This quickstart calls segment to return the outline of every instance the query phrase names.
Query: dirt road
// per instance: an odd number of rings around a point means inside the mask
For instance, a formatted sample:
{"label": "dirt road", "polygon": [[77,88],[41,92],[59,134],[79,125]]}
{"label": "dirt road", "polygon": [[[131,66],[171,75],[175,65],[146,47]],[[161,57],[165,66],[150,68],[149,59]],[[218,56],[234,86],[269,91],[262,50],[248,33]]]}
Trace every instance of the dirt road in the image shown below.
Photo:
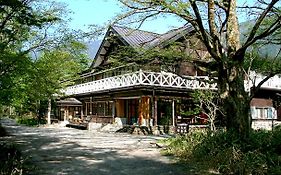
{"label": "dirt road", "polygon": [[25,155],[30,157],[29,160],[36,168],[31,174],[66,175],[175,175],[180,175],[185,174],[181,167],[172,163],[173,161],[168,157],[160,155],[159,150],[155,145],[156,141],[162,138],[153,136],[140,136],[117,133],[106,133],[81,130],[63,127],[57,127],[53,126],[47,127],[26,127],[21,125],[17,125],[13,120],[7,119],[2,119],[1,122],[11,136],[3,138],[12,141],[18,145]]}

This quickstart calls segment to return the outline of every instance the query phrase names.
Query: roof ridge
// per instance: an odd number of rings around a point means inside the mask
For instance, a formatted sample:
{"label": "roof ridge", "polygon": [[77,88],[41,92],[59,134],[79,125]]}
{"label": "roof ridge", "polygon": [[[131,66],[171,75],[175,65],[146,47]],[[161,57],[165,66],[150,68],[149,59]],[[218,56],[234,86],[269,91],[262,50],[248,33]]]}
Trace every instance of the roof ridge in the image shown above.
{"label": "roof ridge", "polygon": [[158,36],[162,35],[162,34],[154,32],[148,31],[141,29],[137,29],[129,27],[116,25],[114,25],[110,26],[114,28],[115,27],[124,28],[122,29],[127,29],[135,31],[139,31],[148,33],[158,35],[160,35]]}
{"label": "roof ridge", "polygon": [[189,24],[187,24],[185,25],[180,27],[174,28],[170,30],[169,30],[166,32],[160,35],[170,34],[168,33],[176,32],[182,29],[187,28],[191,28],[193,27]]}

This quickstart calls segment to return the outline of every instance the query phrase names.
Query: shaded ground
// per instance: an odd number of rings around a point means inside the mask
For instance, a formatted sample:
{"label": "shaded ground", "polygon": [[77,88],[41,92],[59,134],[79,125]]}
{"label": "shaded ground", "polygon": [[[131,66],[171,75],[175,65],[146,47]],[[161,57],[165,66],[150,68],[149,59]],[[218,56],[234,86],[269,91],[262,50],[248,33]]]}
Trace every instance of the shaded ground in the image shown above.
{"label": "shaded ground", "polygon": [[12,119],[3,119],[1,122],[11,136],[0,139],[10,140],[17,144],[25,156],[30,156],[29,162],[37,167],[31,174],[70,175],[80,174],[108,175],[174,175],[172,174],[181,175],[186,174],[180,166],[173,164],[171,158],[160,155],[159,150],[154,144],[161,137],[149,136],[139,136],[117,133],[105,133],[61,127],[50,127],[46,128],[40,127],[28,127],[17,125]]}

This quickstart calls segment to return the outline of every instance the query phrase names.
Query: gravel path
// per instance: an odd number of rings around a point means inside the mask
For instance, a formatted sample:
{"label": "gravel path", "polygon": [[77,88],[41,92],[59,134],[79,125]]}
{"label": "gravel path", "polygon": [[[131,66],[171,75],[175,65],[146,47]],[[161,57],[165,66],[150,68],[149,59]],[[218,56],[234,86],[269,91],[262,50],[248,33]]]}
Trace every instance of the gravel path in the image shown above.
{"label": "gravel path", "polygon": [[51,127],[26,127],[21,125],[17,125],[14,120],[8,119],[2,119],[1,122],[8,132],[10,136],[1,139],[12,141],[17,144],[26,156],[30,156],[29,162],[37,167],[32,174],[65,175],[151,175],[181,175],[185,174],[181,167],[172,163],[173,161],[168,157],[160,155],[159,150],[154,143],[162,137],[148,136],[139,136],[117,133],[105,133],[61,127],[49,126]]}

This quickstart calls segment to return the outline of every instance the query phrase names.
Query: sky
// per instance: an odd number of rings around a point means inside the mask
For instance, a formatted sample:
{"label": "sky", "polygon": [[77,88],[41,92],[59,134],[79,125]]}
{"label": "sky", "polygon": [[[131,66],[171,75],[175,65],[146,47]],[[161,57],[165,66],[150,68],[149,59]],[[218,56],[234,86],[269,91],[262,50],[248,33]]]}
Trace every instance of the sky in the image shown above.
{"label": "sky", "polygon": [[[88,31],[88,26],[92,24],[104,25],[110,21],[117,14],[122,12],[122,7],[118,4],[117,0],[56,0],[62,2],[66,4],[68,9],[72,11],[69,17],[73,19],[70,23],[72,29],[80,29],[84,31]],[[172,17],[163,19],[159,19],[155,21],[146,23],[141,27],[141,29],[153,32],[159,33],[163,33],[173,28],[182,26],[184,23],[179,21]]]}
{"label": "sky", "polygon": [[[118,4],[118,0],[55,0],[58,2],[64,3],[67,7],[68,10],[73,11],[67,16],[71,18],[70,28],[75,29],[79,29],[85,32],[90,32],[88,25],[97,25],[106,26],[109,22],[111,20],[118,14],[119,14],[123,11],[121,4]],[[184,22],[170,16],[171,17],[156,19],[156,20],[144,23],[141,28],[143,30],[157,33],[161,34],[167,32],[167,31],[184,25]],[[98,48],[102,39],[103,38],[98,38],[90,42],[89,47],[89,54],[92,58],[95,55]],[[244,2],[246,0],[238,0],[238,3],[242,1]],[[247,2],[252,2],[252,0],[247,0]]]}

